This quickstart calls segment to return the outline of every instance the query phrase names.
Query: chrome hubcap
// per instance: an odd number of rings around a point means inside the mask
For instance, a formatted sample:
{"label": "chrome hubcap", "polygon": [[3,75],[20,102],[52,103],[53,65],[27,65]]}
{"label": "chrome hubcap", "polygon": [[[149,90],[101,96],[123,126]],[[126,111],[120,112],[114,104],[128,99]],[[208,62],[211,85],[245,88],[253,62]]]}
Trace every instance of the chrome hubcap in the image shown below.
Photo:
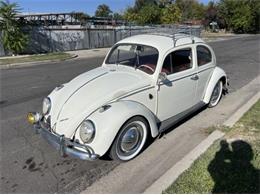
{"label": "chrome hubcap", "polygon": [[125,152],[129,152],[136,148],[136,146],[137,146],[140,139],[140,133],[138,129],[136,128],[138,127],[133,127],[129,128],[125,134],[122,139],[121,145],[121,149]]}
{"label": "chrome hubcap", "polygon": [[122,158],[124,158],[133,155],[139,149],[141,144],[143,140],[144,132],[145,125],[140,121],[135,121],[131,123],[124,129],[124,130],[120,137],[117,147],[117,154]]}

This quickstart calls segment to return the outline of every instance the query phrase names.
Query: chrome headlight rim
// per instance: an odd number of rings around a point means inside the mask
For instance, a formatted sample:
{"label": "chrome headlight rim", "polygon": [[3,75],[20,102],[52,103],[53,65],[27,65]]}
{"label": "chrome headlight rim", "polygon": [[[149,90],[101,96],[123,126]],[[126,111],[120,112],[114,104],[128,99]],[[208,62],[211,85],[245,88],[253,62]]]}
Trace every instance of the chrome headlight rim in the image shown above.
{"label": "chrome headlight rim", "polygon": [[85,119],[80,125],[78,128],[79,132],[79,136],[81,140],[84,144],[88,144],[92,142],[95,136],[96,132],[95,126],[94,122],[88,119]]}
{"label": "chrome headlight rim", "polygon": [[42,112],[44,116],[45,115],[49,114],[49,113],[51,109],[51,99],[49,97],[45,97],[43,100]]}

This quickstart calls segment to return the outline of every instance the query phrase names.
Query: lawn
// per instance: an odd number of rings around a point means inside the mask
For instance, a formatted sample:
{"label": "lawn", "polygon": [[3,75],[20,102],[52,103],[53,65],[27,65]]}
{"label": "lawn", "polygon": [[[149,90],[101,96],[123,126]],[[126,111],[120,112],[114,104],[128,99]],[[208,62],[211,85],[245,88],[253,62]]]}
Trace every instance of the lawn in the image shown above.
{"label": "lawn", "polygon": [[4,65],[8,64],[19,63],[31,62],[38,61],[52,60],[53,61],[60,60],[64,60],[68,59],[72,57],[71,54],[60,52],[54,52],[56,53],[52,53],[44,54],[34,55],[23,57],[17,57],[3,58],[1,59],[0,57],[0,65]]}
{"label": "lawn", "polygon": [[235,124],[235,126],[229,129],[225,128],[222,130],[227,133],[224,138],[215,142],[204,154],[195,161],[191,167],[187,170],[167,189],[162,193],[260,193],[260,117],[260,100]]}

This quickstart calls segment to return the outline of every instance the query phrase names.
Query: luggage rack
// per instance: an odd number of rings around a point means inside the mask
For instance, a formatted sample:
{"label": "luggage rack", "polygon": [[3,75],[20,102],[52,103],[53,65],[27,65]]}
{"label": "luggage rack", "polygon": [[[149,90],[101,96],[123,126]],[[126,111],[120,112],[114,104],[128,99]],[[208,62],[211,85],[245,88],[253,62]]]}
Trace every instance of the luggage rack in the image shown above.
{"label": "luggage rack", "polygon": [[183,38],[191,38],[192,42],[193,45],[195,43],[194,36],[190,34],[180,33],[173,34],[161,33],[151,33],[151,35],[163,36],[168,37],[173,39],[174,47],[176,46],[177,41]]}

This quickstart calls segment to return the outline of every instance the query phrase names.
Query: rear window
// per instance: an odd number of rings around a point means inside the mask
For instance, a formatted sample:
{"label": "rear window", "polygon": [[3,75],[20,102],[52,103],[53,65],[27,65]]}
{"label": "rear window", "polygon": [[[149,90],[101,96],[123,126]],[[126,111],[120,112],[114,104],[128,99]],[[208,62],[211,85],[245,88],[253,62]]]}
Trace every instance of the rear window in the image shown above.
{"label": "rear window", "polygon": [[210,51],[207,47],[203,46],[197,46],[197,58],[198,66],[200,66],[210,63],[212,60],[212,56]]}

